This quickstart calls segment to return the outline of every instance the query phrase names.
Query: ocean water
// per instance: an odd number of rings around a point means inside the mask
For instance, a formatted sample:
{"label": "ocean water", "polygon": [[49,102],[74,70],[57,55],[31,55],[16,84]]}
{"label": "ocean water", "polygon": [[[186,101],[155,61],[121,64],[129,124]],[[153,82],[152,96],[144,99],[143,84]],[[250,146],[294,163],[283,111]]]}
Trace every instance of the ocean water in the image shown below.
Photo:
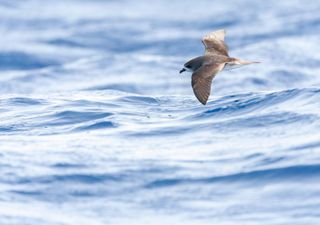
{"label": "ocean water", "polygon": [[[67,0],[0,0],[0,225],[107,225],[176,224],[193,225],[214,224],[225,225],[242,224],[247,225],[320,224],[320,1],[285,0],[255,1],[244,0],[216,1],[141,0],[137,1]],[[225,27],[231,56],[259,61],[263,63],[220,73],[214,80],[211,98],[205,107],[194,98],[190,83],[190,74],[178,74],[183,64],[191,58],[203,54],[201,37],[208,32]]]}

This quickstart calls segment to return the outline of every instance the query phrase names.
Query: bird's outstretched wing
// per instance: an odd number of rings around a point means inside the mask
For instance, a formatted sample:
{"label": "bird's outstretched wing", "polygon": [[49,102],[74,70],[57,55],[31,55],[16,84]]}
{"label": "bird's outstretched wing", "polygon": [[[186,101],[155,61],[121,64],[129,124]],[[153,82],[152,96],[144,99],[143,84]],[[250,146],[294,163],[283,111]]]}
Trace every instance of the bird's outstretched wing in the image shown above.
{"label": "bird's outstretched wing", "polygon": [[224,30],[217,30],[219,31],[215,31],[208,34],[203,37],[202,42],[204,44],[205,48],[205,55],[212,54],[219,54],[223,55],[228,56],[228,48],[224,41],[226,33],[226,31]]}
{"label": "bird's outstretched wing", "polygon": [[192,74],[192,85],[193,91],[198,100],[204,105],[206,104],[209,97],[210,96],[211,88],[212,81],[216,74],[222,70],[224,66],[224,63],[220,64],[204,64],[196,71]]}

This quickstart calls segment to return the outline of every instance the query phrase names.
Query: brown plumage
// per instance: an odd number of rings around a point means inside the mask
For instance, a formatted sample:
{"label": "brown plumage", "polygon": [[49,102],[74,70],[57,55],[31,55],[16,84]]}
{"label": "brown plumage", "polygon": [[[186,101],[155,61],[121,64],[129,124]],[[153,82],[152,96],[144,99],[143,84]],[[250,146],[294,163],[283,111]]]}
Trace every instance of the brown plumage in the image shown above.
{"label": "brown plumage", "polygon": [[202,42],[205,47],[205,52],[204,56],[200,56],[193,59],[184,64],[184,68],[179,72],[181,73],[187,70],[193,71],[191,84],[195,95],[200,102],[205,105],[207,102],[210,95],[212,81],[216,74],[225,68],[228,68],[241,65],[246,65],[259,62],[255,62],[245,61],[240,59],[229,57],[228,52],[228,48],[224,41],[225,37],[225,30],[217,30],[219,31],[212,32],[208,34],[203,37]]}

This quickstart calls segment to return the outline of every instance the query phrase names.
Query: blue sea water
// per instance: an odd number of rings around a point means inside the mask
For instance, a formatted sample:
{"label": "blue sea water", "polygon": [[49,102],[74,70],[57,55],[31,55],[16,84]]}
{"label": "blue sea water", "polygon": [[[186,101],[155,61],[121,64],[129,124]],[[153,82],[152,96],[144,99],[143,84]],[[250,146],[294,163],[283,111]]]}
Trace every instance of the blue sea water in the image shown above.
{"label": "blue sea water", "polygon": [[[107,225],[176,224],[193,225],[202,224],[245,225],[320,224],[320,5],[320,1],[285,0],[256,1],[244,0],[216,1],[141,0],[137,1],[69,0],[0,0],[0,225]],[[231,56],[259,61],[263,63],[220,73],[214,80],[211,97],[207,105],[203,107],[194,97],[190,83],[190,76],[178,73],[186,61],[203,53],[201,37],[208,32],[225,27]]]}

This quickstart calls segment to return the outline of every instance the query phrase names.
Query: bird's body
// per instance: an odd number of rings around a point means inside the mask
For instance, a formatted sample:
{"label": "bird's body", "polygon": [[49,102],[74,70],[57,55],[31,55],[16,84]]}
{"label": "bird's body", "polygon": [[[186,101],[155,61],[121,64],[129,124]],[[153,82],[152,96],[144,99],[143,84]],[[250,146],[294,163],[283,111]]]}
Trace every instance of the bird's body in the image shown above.
{"label": "bird's body", "polygon": [[202,40],[205,47],[205,55],[197,57],[191,60],[184,64],[184,68],[179,72],[181,73],[185,71],[192,71],[192,87],[195,95],[200,102],[205,105],[210,95],[211,88],[211,84],[213,79],[217,73],[226,68],[231,68],[237,66],[247,65],[258,62],[253,62],[245,61],[240,59],[229,57],[228,53],[228,49],[224,41],[225,35],[225,30],[220,30],[207,34]]}

